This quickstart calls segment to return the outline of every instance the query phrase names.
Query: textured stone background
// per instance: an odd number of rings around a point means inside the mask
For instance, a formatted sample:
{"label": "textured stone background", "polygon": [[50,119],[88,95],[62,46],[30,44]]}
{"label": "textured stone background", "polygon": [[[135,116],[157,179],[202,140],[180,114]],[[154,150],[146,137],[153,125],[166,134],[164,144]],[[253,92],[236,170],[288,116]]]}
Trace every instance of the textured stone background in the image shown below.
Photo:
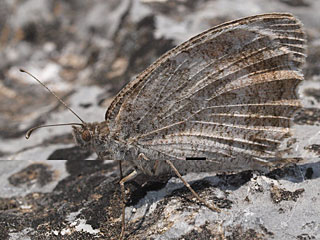
{"label": "textured stone background", "polygon": [[[0,160],[0,213],[0,239],[116,239],[120,231],[120,208],[117,163],[110,161],[79,161],[86,159],[97,159],[93,153],[81,151],[74,146],[70,127],[47,128],[35,132],[28,141],[23,137],[27,129],[40,124],[75,122],[76,118],[55,100],[47,91],[28,76],[19,72],[18,68],[24,68],[38,77],[67,102],[85,121],[102,121],[107,107],[116,93],[129,81],[167,50],[210,27],[228,20],[266,12],[291,12],[302,20],[308,37],[309,56],[305,68],[306,79],[299,91],[305,107],[295,118],[297,154],[308,160],[299,166],[293,166],[263,174],[249,171],[231,175],[199,174],[188,174],[186,178],[203,198],[216,203],[225,212],[217,214],[192,201],[192,194],[174,177],[167,182],[151,181],[143,176],[128,184],[127,219],[129,223],[126,239],[320,239],[320,141],[319,137],[320,107],[320,0],[249,0],[245,1],[235,0],[161,0],[101,0],[83,1],[34,0],[18,1],[0,0]],[[46,159],[64,159],[60,161],[46,161]]]}

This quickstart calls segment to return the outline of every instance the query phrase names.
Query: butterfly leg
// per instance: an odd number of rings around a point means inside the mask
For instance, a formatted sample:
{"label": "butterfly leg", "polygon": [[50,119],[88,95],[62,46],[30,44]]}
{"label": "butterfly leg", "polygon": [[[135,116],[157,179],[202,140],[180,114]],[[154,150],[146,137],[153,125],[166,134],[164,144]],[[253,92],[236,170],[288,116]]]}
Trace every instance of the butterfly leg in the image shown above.
{"label": "butterfly leg", "polygon": [[[149,175],[153,175],[155,174],[160,162],[159,161],[161,160],[155,160],[155,163],[152,170],[152,174]],[[138,156],[138,159],[142,159],[148,161],[150,161],[150,159],[146,157],[144,153],[140,153]]]}
{"label": "butterfly leg", "polygon": [[123,175],[122,166],[121,160],[119,160],[119,167],[120,179],[123,179]]}
{"label": "butterfly leg", "polygon": [[127,176],[121,179],[119,183],[120,183],[121,190],[122,202],[122,226],[120,235],[119,239],[122,240],[124,236],[125,230],[125,202],[126,198],[125,193],[125,189],[124,184],[127,182],[131,180],[137,176],[137,173],[135,169],[133,172],[132,172]]}
{"label": "butterfly leg", "polygon": [[184,184],[198,200],[199,201],[205,205],[207,207],[212,210],[217,212],[221,212],[221,210],[215,206],[208,203],[204,200],[193,190],[188,182],[186,182],[179,172],[170,160],[166,160],[166,162],[172,169],[175,173],[180,179]]}

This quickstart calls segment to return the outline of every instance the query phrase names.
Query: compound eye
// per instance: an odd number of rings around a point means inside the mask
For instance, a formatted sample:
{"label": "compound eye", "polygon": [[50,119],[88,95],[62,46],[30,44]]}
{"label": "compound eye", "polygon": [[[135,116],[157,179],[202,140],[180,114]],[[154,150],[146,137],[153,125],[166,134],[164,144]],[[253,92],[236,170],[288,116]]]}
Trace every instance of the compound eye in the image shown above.
{"label": "compound eye", "polygon": [[83,131],[81,136],[83,140],[87,142],[91,140],[91,135],[89,131],[88,130],[84,130],[86,131]]}

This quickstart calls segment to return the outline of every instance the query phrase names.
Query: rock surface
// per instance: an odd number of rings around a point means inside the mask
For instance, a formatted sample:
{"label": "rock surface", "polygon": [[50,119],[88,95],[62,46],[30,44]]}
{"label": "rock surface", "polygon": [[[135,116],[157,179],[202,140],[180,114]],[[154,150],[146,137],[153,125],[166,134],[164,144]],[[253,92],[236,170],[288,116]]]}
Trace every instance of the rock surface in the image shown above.
{"label": "rock surface", "polygon": [[[88,159],[97,159],[96,155],[79,149],[74,145],[70,127],[45,128],[34,132],[29,141],[23,137],[28,128],[42,124],[77,122],[76,118],[55,100],[53,96],[26,75],[19,72],[19,67],[28,70],[44,82],[86,121],[103,121],[105,112],[114,95],[131,79],[169,49],[208,28],[225,21],[266,12],[291,12],[304,23],[308,39],[309,50],[305,72],[306,81],[298,88],[305,108],[296,114],[294,122],[297,142],[297,152],[308,161],[298,166],[292,166],[263,173],[248,171],[230,175],[200,174],[189,174],[185,176],[197,193],[209,202],[213,202],[224,211],[218,214],[195,202],[191,194],[177,178],[162,182],[142,176],[127,184],[127,198],[126,219],[128,223],[126,239],[320,239],[320,233],[320,136],[320,84],[320,28],[319,1],[303,0],[288,1],[284,0],[259,1],[203,0],[167,0],[54,1],[28,0],[21,2],[4,0],[0,2],[0,78],[0,160],[0,231],[0,239],[118,239],[121,227],[120,191],[117,163],[112,161],[80,161]],[[45,161],[49,159],[62,159],[58,161]]]}

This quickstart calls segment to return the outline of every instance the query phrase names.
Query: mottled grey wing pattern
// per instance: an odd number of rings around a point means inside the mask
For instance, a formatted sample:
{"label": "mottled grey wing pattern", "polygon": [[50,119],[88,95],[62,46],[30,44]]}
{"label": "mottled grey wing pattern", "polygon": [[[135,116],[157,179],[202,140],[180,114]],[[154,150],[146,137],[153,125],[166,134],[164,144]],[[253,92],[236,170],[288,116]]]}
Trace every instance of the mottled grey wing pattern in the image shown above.
{"label": "mottled grey wing pattern", "polygon": [[289,14],[264,14],[229,22],[206,31],[173,49],[159,59],[125,87],[113,101],[106,114],[106,120],[111,132],[121,139],[133,143],[143,149],[153,150],[171,159],[186,159],[186,157],[205,157],[211,161],[220,157],[230,157],[245,156],[258,159],[266,162],[278,156],[277,147],[285,137],[290,135],[290,120],[293,114],[300,106],[296,93],[296,87],[303,78],[301,67],[305,60],[306,40],[299,21]]}

